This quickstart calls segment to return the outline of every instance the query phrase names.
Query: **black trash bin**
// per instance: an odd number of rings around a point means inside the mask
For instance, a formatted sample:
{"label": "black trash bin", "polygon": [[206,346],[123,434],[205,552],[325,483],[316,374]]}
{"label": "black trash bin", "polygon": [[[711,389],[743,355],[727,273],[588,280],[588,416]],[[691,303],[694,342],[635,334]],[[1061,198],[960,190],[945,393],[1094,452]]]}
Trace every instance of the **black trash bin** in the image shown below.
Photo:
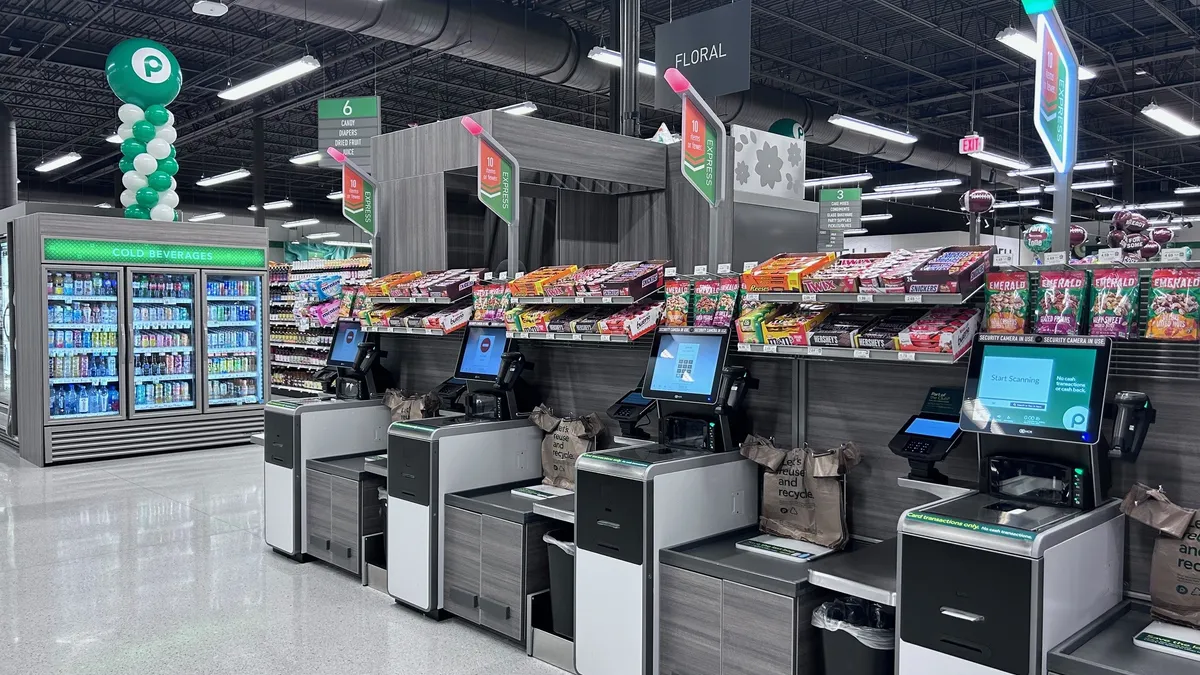
{"label": "black trash bin", "polygon": [[894,663],[895,635],[893,630],[854,625],[846,622],[828,618],[827,611],[831,603],[826,603],[813,610],[812,625],[821,629],[825,675],[894,675]]}
{"label": "black trash bin", "polygon": [[546,533],[542,538],[548,547],[548,559],[552,623],[553,631],[562,637],[573,640],[574,634],[575,577],[574,559],[575,555],[574,532],[569,528]]}

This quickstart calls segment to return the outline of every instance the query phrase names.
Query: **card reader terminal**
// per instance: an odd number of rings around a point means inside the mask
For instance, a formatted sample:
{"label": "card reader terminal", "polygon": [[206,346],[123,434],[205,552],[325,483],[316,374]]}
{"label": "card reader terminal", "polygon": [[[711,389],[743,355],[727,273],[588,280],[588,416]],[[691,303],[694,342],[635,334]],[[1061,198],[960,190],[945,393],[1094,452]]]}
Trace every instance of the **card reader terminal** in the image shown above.
{"label": "card reader terminal", "polygon": [[948,479],[934,467],[935,463],[943,460],[961,439],[962,434],[957,417],[923,412],[909,418],[888,444],[893,453],[909,460],[911,470],[908,477],[945,484]]}
{"label": "card reader terminal", "polygon": [[650,438],[649,434],[638,427],[639,422],[651,413],[657,402],[642,395],[640,388],[628,393],[607,409],[606,414],[620,425],[622,431],[622,435],[628,438]]}

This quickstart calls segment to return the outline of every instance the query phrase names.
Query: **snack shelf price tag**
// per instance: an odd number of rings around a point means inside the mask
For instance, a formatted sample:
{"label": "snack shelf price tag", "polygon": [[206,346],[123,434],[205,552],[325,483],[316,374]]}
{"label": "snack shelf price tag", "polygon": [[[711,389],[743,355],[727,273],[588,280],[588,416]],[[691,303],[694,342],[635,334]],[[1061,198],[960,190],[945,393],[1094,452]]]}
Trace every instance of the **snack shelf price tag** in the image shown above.
{"label": "snack shelf price tag", "polygon": [[494,276],[495,275],[491,272],[486,272],[484,275],[484,280],[487,281],[493,280]]}
{"label": "snack shelf price tag", "polygon": [[763,344],[763,353],[772,353],[770,354],[778,353],[778,346],[774,344]]}
{"label": "snack shelf price tag", "polygon": [[1012,254],[996,254],[993,259],[993,265],[997,267],[1005,267],[1012,266],[1013,262],[1013,258]]}
{"label": "snack shelf price tag", "polygon": [[815,346],[809,346],[807,352],[807,356],[816,356],[818,357],[823,355],[823,348]]}
{"label": "snack shelf price tag", "polygon": [[1067,262],[1067,251],[1058,251],[1054,252],[1049,252],[1044,255],[1044,264],[1049,265],[1065,265]]}
{"label": "snack shelf price tag", "polygon": [[801,294],[801,302],[817,302],[817,294],[811,293]]}
{"label": "snack shelf price tag", "polygon": [[758,302],[760,297],[758,293],[748,293],[744,295],[744,300],[748,302]]}
{"label": "snack shelf price tag", "polygon": [[751,271],[758,265],[758,261],[748,261],[743,263],[743,272]]}
{"label": "snack shelf price tag", "polygon": [[[1108,248],[1099,250],[1097,254],[1097,258],[1099,262],[1115,262],[1120,261],[1123,255],[1122,249],[1118,248]],[[1164,251],[1164,260],[1166,251]]]}
{"label": "snack shelf price tag", "polygon": [[612,335],[610,334],[601,334],[600,339],[601,342],[611,342],[612,340]]}
{"label": "snack shelf price tag", "polygon": [[904,302],[907,304],[921,304],[923,301],[923,296],[919,294],[906,294],[904,297]]}
{"label": "snack shelf price tag", "polygon": [[677,276],[677,267],[666,267],[665,270],[665,277],[673,277]]}
{"label": "snack shelf price tag", "polygon": [[751,351],[750,345],[745,343],[738,343],[737,351],[742,352],[747,352]]}
{"label": "snack shelf price tag", "polygon": [[875,298],[874,294],[857,294],[857,302],[864,303],[873,303]]}
{"label": "snack shelf price tag", "polygon": [[871,355],[870,350],[864,349],[855,349],[853,352],[853,357],[856,358],[869,359]]}
{"label": "snack shelf price tag", "polygon": [[707,274],[708,270],[707,265],[695,265],[693,274],[698,275]]}
{"label": "snack shelf price tag", "polygon": [[915,352],[898,351],[897,354],[897,361],[906,361],[915,362],[916,358]]}
{"label": "snack shelf price tag", "polygon": [[1187,260],[1186,255],[1186,250],[1182,248],[1169,248],[1162,250],[1160,255],[1162,262],[1184,262]]}
{"label": "snack shelf price tag", "polygon": [[602,299],[602,304],[612,304],[613,302],[613,297],[611,296],[603,296]]}
{"label": "snack shelf price tag", "polygon": [[722,263],[718,265],[717,272],[720,273],[730,273],[732,269],[732,263]]}

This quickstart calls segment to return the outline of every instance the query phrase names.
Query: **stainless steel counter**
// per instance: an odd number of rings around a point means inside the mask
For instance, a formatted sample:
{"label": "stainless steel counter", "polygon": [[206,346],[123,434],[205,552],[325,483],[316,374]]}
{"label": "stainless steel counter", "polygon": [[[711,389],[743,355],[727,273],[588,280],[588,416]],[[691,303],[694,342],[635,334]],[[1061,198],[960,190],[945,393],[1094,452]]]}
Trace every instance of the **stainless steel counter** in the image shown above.
{"label": "stainless steel counter", "polygon": [[893,607],[896,605],[897,571],[897,539],[893,538],[874,545],[862,546],[851,552],[819,559],[808,565],[809,573],[808,579],[810,584]]}
{"label": "stainless steel counter", "polygon": [[571,524],[575,524],[575,494],[570,494],[534,502],[533,507],[533,512],[550,518]]}
{"label": "stainless steel counter", "polygon": [[1148,607],[1142,603],[1124,602],[1051,651],[1047,657],[1049,672],[1053,675],[1195,675],[1200,672],[1200,662],[1190,660],[1134,646],[1134,638],[1152,622]]}

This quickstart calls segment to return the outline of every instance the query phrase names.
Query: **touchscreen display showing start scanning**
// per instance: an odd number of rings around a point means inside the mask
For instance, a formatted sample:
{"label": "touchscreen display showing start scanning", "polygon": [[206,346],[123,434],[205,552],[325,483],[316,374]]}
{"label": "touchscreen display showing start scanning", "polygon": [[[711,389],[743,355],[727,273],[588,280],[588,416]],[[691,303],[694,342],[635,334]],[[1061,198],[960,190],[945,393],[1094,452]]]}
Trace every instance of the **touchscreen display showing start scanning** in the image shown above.
{"label": "touchscreen display showing start scanning", "polygon": [[959,426],[957,422],[953,422],[917,417],[904,429],[904,433],[922,436],[950,439],[959,431]]}
{"label": "touchscreen display showing start scanning", "polygon": [[364,334],[358,322],[342,320],[338,322],[335,337],[327,361],[328,366],[353,367],[358,353],[358,345],[363,342]]}
{"label": "touchscreen display showing start scanning", "polygon": [[469,327],[463,348],[456,377],[472,379],[494,380],[499,374],[503,354],[506,348],[507,340],[504,328],[478,327]]}
{"label": "touchscreen display showing start scanning", "polygon": [[647,390],[667,398],[708,402],[713,402],[719,374],[724,355],[724,336],[711,334],[667,333],[660,335],[656,342],[657,350],[652,356],[652,370]]}

